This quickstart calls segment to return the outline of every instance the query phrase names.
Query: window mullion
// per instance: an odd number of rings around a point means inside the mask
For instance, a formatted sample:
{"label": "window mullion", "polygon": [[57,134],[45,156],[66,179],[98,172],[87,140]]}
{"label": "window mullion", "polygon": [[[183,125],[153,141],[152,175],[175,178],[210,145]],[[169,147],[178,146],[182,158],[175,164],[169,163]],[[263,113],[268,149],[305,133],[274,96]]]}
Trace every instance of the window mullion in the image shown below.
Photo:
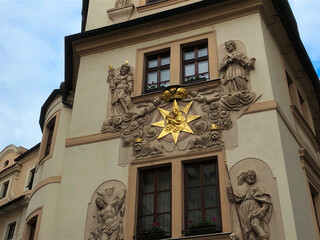
{"label": "window mullion", "polygon": [[154,208],[153,223],[156,223],[157,221],[157,206],[158,190],[158,172],[156,169],[154,172]]}
{"label": "window mullion", "polygon": [[205,221],[205,196],[204,179],[204,175],[203,164],[201,164],[200,167],[200,187],[201,205],[202,221]]}

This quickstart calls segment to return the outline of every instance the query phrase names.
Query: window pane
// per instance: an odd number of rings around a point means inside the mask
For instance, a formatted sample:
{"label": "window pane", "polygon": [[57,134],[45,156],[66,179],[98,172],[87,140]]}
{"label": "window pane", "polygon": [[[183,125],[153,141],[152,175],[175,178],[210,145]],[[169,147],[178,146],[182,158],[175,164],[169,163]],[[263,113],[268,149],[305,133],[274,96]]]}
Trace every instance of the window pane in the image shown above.
{"label": "window pane", "polygon": [[160,222],[160,227],[164,229],[165,232],[170,232],[170,224],[171,226],[170,219],[170,214],[163,214],[159,215],[157,220],[158,222],[159,224]]}
{"label": "window pane", "polygon": [[213,208],[215,209],[207,209],[206,212],[206,220],[212,221],[212,222],[216,224],[217,228],[217,229],[221,229],[221,222],[219,210],[218,208]]}
{"label": "window pane", "polygon": [[203,61],[198,63],[199,74],[203,73],[207,73],[208,71],[208,61]]}
{"label": "window pane", "polygon": [[161,66],[170,64],[170,57],[164,57],[162,58],[161,59]]}
{"label": "window pane", "polygon": [[154,194],[146,194],[148,195],[143,195],[142,198],[142,215],[151,214],[153,213],[154,205]]}
{"label": "window pane", "polygon": [[187,60],[194,59],[194,51],[190,51],[188,52],[186,51],[184,55],[184,60]]}
{"label": "window pane", "polygon": [[187,64],[189,65],[185,65],[185,76],[194,76],[195,74],[195,65],[193,64]]}
{"label": "window pane", "polygon": [[148,68],[158,67],[157,66],[157,59],[153,60],[149,60],[148,63]]}
{"label": "window pane", "polygon": [[207,47],[200,49],[198,49],[198,58],[203,57],[208,55]]}
{"label": "window pane", "polygon": [[160,192],[158,195],[158,213],[166,212],[170,212],[170,204],[171,206],[170,197],[170,192],[168,191],[164,192]]}
{"label": "window pane", "polygon": [[148,86],[150,83],[150,85],[158,83],[157,82],[157,72],[150,72],[152,73],[148,73]]}
{"label": "window pane", "polygon": [[201,208],[200,192],[200,188],[191,188],[193,189],[188,189],[188,205],[189,209],[196,209]]}
{"label": "window pane", "polygon": [[168,87],[169,85],[169,81],[163,81],[165,82],[160,82],[160,87]]}
{"label": "window pane", "polygon": [[193,224],[197,223],[201,221],[201,211],[199,210],[195,210],[197,211],[189,211],[189,225],[192,224]]}
{"label": "window pane", "polygon": [[154,190],[154,173],[152,172],[145,172],[143,173],[142,182],[142,192],[153,192]]}
{"label": "window pane", "polygon": [[159,188],[160,192],[162,190],[167,190],[171,188],[171,173],[168,169],[167,171],[159,171]]}
{"label": "window pane", "polygon": [[169,80],[169,78],[170,70],[168,69],[164,70],[161,70],[160,73],[160,79],[161,83],[163,81]]}
{"label": "window pane", "polygon": [[205,207],[211,207],[216,206],[214,207],[218,206],[218,200],[217,187],[215,186],[207,186],[209,187],[205,187]]}
{"label": "window pane", "polygon": [[203,166],[205,167],[203,168],[205,177],[205,184],[207,185],[211,184],[215,184],[217,183],[216,180],[217,179],[216,172],[216,165],[214,164],[208,164]]}
{"label": "window pane", "polygon": [[140,230],[141,232],[141,229],[147,227],[151,227],[151,226],[153,222],[153,216],[144,216],[146,217],[142,217],[141,220],[141,224],[140,228],[141,228]]}
{"label": "window pane", "polygon": [[198,166],[193,166],[191,167],[192,166],[188,167],[187,171],[188,183],[188,187],[199,186],[200,184],[200,167]]}

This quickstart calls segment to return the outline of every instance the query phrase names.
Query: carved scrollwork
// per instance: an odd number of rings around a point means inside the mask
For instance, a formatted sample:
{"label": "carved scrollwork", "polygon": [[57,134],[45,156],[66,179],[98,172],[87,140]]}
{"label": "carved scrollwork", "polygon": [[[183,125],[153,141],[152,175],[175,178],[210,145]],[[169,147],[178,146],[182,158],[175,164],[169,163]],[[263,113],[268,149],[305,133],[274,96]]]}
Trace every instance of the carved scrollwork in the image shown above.
{"label": "carved scrollwork", "polygon": [[151,145],[150,142],[143,143],[143,141],[141,138],[137,138],[133,146],[133,151],[132,155],[136,157],[137,158],[141,158],[151,156],[155,156],[163,154],[163,147],[162,145],[158,143]]}
{"label": "carved scrollwork", "polygon": [[221,130],[217,129],[210,129],[210,130],[206,132],[199,137],[197,137],[191,140],[189,145],[189,149],[192,150],[198,150],[204,148],[216,147],[220,147],[223,146],[223,141],[221,140],[222,136],[222,134]]}
{"label": "carved scrollwork", "polygon": [[208,127],[208,123],[206,121],[202,120],[198,120],[194,122],[191,125],[191,127],[195,134],[198,135],[202,134],[206,131]]}

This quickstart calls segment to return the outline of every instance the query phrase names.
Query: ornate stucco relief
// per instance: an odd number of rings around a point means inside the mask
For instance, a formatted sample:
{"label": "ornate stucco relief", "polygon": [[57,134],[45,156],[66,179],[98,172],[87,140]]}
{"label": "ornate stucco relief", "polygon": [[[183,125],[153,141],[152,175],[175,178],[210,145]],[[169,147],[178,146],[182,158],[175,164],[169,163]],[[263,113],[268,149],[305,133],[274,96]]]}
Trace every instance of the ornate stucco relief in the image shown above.
{"label": "ornate stucco relief", "polygon": [[92,199],[88,207],[87,222],[86,227],[85,240],[119,240],[124,239],[123,234],[124,225],[123,218],[124,220],[125,209],[126,189],[124,184],[120,182],[115,180],[111,180],[104,183],[100,185],[93,195]]}
{"label": "ornate stucco relief", "polygon": [[[246,58],[245,55],[235,50],[235,42],[226,42],[226,56],[220,60],[230,64],[221,64],[220,72],[225,71],[225,76],[220,80],[215,80],[188,87],[188,89],[178,86],[167,87],[163,92],[144,97],[135,104],[131,96],[134,80],[134,70],[127,62],[117,69],[110,66],[107,79],[111,94],[110,109],[109,113],[101,128],[102,133],[112,133],[119,132],[122,140],[122,151],[120,152],[121,164],[125,164],[132,159],[146,158],[166,154],[174,154],[208,148],[234,147],[237,143],[236,130],[234,123],[242,113],[255,99],[255,94],[251,91],[248,83],[250,70],[252,70],[255,60]],[[246,62],[248,66],[243,66],[242,61]],[[242,75],[237,74],[238,70]],[[237,60],[236,57],[242,58]],[[227,86],[235,86],[233,88]]]}

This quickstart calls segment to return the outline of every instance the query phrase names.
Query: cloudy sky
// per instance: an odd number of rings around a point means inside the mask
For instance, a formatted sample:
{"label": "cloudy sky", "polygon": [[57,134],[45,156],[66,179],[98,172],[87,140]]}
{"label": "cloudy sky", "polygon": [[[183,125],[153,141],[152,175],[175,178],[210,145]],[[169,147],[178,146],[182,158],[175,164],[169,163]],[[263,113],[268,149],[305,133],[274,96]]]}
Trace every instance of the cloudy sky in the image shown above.
{"label": "cloudy sky", "polygon": [[[38,123],[41,106],[53,90],[58,87],[64,79],[64,36],[80,32],[81,26],[81,14],[82,0],[0,0],[0,151],[9,144],[30,148],[41,140],[41,131]],[[301,37],[318,74],[320,76],[320,49],[318,45],[320,41],[320,16],[318,12],[320,8],[320,0],[289,0],[298,23]]]}

